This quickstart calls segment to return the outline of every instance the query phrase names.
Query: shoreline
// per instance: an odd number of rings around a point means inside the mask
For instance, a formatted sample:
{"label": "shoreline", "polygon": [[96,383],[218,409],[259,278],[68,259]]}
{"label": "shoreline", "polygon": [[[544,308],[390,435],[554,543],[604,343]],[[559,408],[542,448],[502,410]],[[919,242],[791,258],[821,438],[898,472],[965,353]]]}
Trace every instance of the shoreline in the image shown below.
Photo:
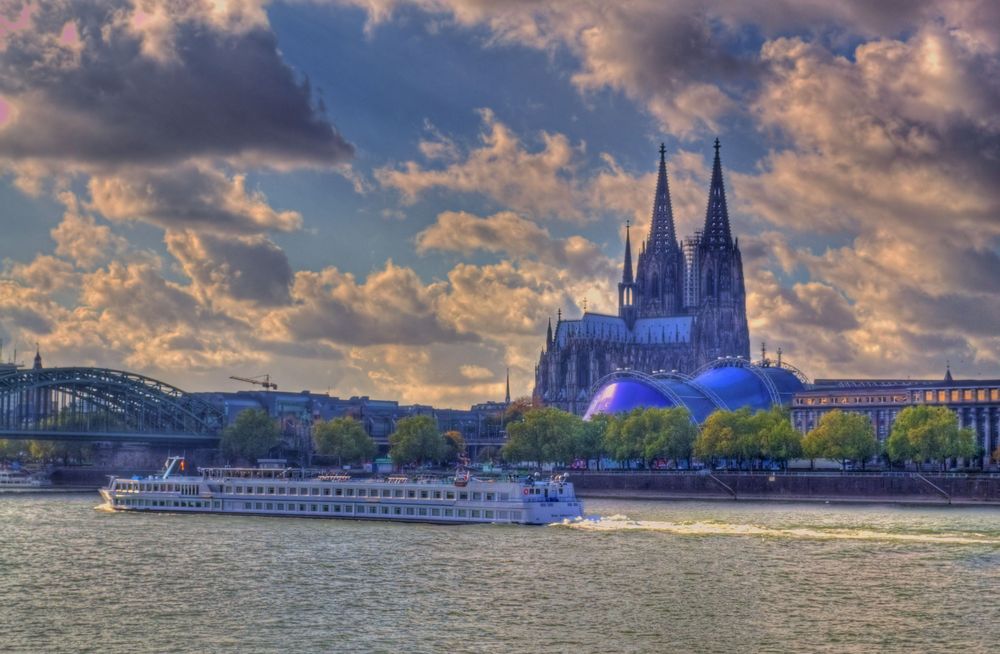
{"label": "shoreline", "polygon": [[676,501],[680,502],[701,501],[728,503],[797,503],[820,504],[853,504],[868,505],[887,504],[900,506],[1000,508],[1000,501],[986,500],[932,498],[917,496],[870,496],[866,497],[785,495],[780,496],[756,494],[749,493],[735,497],[725,494],[671,493],[652,491],[627,490],[617,491],[609,490],[581,491],[577,490],[577,496],[583,500],[592,499],[655,501]]}

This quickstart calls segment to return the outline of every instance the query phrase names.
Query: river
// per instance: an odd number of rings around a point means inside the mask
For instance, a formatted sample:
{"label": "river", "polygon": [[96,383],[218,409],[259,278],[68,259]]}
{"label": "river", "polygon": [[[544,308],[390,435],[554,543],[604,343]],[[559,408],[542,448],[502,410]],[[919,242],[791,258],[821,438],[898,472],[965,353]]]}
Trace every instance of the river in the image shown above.
{"label": "river", "polygon": [[113,513],[97,509],[97,494],[0,496],[0,652],[573,652],[743,652],[996,651],[1000,638],[1000,509],[711,502],[587,501],[587,513],[603,516],[602,520],[562,527],[444,526],[288,518]]}

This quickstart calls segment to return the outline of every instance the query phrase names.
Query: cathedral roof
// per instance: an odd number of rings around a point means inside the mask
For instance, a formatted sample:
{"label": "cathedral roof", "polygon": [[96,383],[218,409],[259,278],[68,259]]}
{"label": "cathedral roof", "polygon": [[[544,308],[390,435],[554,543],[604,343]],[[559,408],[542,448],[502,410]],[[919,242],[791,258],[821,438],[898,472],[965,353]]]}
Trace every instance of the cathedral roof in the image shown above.
{"label": "cathedral roof", "polygon": [[578,320],[562,320],[558,325],[553,339],[557,346],[564,346],[570,338],[586,338],[609,342],[632,342],[642,344],[657,344],[686,343],[690,342],[694,320],[693,316],[683,316],[636,319],[633,329],[629,329],[627,323],[621,317],[587,312]]}

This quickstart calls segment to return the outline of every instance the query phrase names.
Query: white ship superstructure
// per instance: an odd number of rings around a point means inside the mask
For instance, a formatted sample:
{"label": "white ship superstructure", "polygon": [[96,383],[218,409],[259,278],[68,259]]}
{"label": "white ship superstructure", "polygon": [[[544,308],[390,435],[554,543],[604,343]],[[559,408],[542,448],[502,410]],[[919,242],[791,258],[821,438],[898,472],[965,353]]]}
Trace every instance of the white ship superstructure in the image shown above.
{"label": "white ship superstructure", "polygon": [[127,511],[156,511],[389,520],[454,524],[479,523],[548,524],[582,516],[582,506],[576,498],[572,483],[560,475],[546,479],[506,477],[498,479],[481,479],[463,473],[452,477],[423,478],[395,475],[379,478],[353,478],[345,474],[305,476],[291,469],[267,468],[203,468],[198,475],[186,475],[183,457],[170,457],[163,475],[140,478],[113,478],[100,492],[110,508]]}

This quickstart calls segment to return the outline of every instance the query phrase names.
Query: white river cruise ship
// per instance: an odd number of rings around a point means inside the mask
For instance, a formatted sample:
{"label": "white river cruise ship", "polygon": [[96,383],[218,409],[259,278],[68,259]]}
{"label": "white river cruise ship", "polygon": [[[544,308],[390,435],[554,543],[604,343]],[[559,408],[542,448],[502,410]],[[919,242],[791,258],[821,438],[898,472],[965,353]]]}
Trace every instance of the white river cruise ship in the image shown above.
{"label": "white river cruise ship", "polygon": [[575,496],[573,485],[562,475],[545,479],[506,477],[499,479],[480,479],[463,472],[444,478],[416,478],[400,475],[377,478],[353,478],[345,474],[322,475],[307,477],[290,468],[202,468],[197,475],[187,475],[183,457],[169,457],[163,474],[142,478],[112,478],[100,492],[109,508],[125,511],[155,511],[388,520],[454,524],[477,523],[504,523],[542,525],[582,517],[582,506]]}

